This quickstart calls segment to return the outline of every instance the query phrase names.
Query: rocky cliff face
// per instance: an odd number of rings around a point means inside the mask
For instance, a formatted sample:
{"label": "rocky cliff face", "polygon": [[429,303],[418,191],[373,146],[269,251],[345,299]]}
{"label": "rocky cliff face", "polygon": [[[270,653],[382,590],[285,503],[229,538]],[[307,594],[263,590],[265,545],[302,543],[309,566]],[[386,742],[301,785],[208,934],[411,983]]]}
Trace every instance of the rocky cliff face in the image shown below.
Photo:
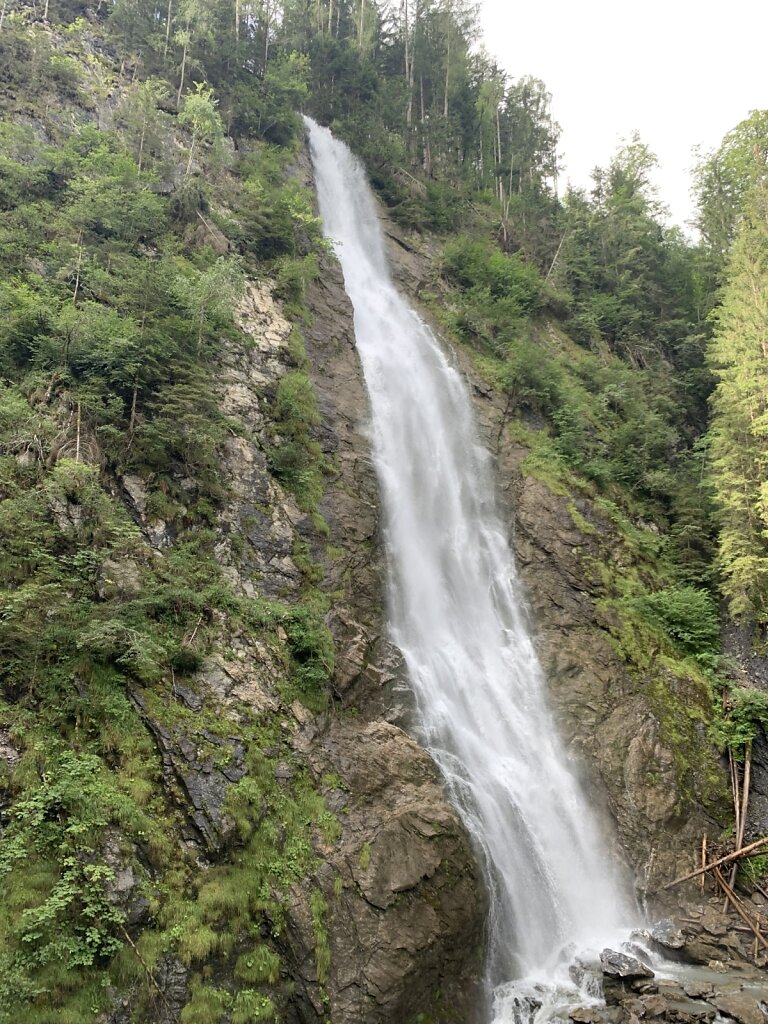
{"label": "rocky cliff face", "polygon": [[[250,282],[237,314],[242,339],[222,342],[219,387],[223,411],[239,429],[231,431],[221,453],[221,477],[227,493],[216,523],[218,561],[234,592],[268,611],[268,601],[301,609],[309,590],[325,596],[336,651],[331,703],[303,702],[291,679],[292,638],[283,626],[264,631],[220,613],[218,642],[197,673],[175,680],[167,701],[136,685],[130,696],[158,750],[163,798],[173,810],[183,852],[181,861],[147,873],[115,849],[116,877],[129,879],[114,898],[131,911],[132,942],[154,926],[144,894],[181,877],[186,897],[197,892],[198,909],[177,928],[179,953],[165,953],[154,966],[149,1002],[140,984],[120,992],[103,1024],[142,1022],[200,1021],[213,1005],[221,1012],[248,999],[296,1024],[393,1024],[421,1019],[470,1022],[481,968],[485,897],[468,838],[446,799],[432,761],[396,723],[402,675],[382,628],[382,578],[376,487],[363,428],[367,401],[354,346],[351,312],[337,263],[327,257],[321,278],[308,291],[309,326],[303,328],[306,357],[297,355],[295,331],[266,283]],[[276,446],[275,397],[282,377],[295,370],[299,358],[312,377],[321,421],[314,430],[325,460],[326,488],[317,510],[307,512],[270,472],[269,454]],[[136,475],[121,480],[125,499],[142,531],[148,558],[164,558],[174,543],[172,527],[152,513],[146,483]],[[108,566],[110,587],[131,588],[136,565]],[[232,884],[240,913],[221,903],[222,888]],[[160,918],[170,913],[159,899]]]}
{"label": "rocky cliff face", "polygon": [[[294,554],[303,543],[324,573],[320,587],[334,598],[328,620],[338,650],[333,680],[336,701],[331,712],[315,716],[296,702],[291,709],[291,747],[322,791],[338,825],[339,836],[318,846],[321,859],[314,878],[292,888],[287,911],[286,943],[298,996],[292,1003],[297,1020],[311,1022],[329,1016],[335,1023],[409,1021],[421,1013],[440,1014],[440,1000],[452,1006],[456,1019],[469,1020],[474,980],[481,964],[484,898],[466,835],[445,798],[431,761],[399,727],[381,719],[399,680],[397,659],[381,632],[382,579],[376,488],[363,427],[367,402],[354,346],[351,312],[336,262],[329,257],[306,298],[312,320],[305,333],[305,346],[322,422],[316,432],[331,475],[319,509],[328,528],[320,533],[268,473],[264,455],[271,427],[263,404],[291,360],[288,343],[291,329],[264,286],[251,286],[239,320],[254,346],[229,349],[224,361],[223,395],[226,412],[237,414],[251,430],[228,441],[223,468],[232,484],[232,497],[221,519],[221,558],[233,583],[245,593],[291,599],[304,585]],[[239,683],[231,665],[216,657],[202,676],[208,691]],[[257,707],[275,698],[269,680],[247,696]],[[249,654],[268,676],[270,660]],[[245,545],[231,544],[237,535],[245,538]],[[322,927],[318,929],[318,907],[322,907]]]}
{"label": "rocky cliff face", "polygon": [[[622,621],[611,601],[610,572],[629,557],[617,527],[597,504],[582,495],[565,493],[537,477],[527,462],[530,451],[510,426],[516,414],[477,371],[470,353],[457,346],[453,355],[469,380],[481,437],[496,459],[498,496],[507,519],[531,617],[531,623],[563,739],[583,765],[586,785],[605,820],[606,855],[626,862],[642,903],[663,900],[661,885],[689,869],[704,833],[718,835],[729,819],[724,770],[706,734],[711,712],[708,692],[702,680],[677,674],[652,650],[644,652],[642,671],[622,656]],[[433,316],[419,296],[436,288],[435,255],[429,245],[408,237],[385,219],[393,267],[398,283],[420,304],[427,321]]]}

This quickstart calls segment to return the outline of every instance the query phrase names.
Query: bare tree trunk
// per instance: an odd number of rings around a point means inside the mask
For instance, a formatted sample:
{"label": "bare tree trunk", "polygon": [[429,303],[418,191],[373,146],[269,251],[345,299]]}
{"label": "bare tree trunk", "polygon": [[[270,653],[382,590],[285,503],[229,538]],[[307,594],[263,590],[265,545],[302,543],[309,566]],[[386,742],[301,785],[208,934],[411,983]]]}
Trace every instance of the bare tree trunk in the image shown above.
{"label": "bare tree trunk", "polygon": [[334,5],[333,0],[329,0],[328,30],[328,34],[331,35],[332,33],[332,29],[334,10]]}
{"label": "bare tree trunk", "polygon": [[499,202],[503,205],[504,197],[504,184],[500,173],[502,161],[502,149],[500,125],[500,117],[499,106],[497,102],[496,109],[496,135],[495,142],[496,160],[497,188]]}
{"label": "bare tree trunk", "polygon": [[77,407],[76,430],[76,441],[75,462],[79,464],[80,460],[81,434],[81,404],[78,400]]}
{"label": "bare tree trunk", "polygon": [[365,13],[365,0],[360,0],[360,13],[359,36],[359,50],[363,48],[364,25]]}
{"label": "bare tree trunk", "polygon": [[132,436],[135,430],[137,410],[137,401],[138,385],[134,382],[132,397],[130,418],[129,425],[129,431]]}
{"label": "bare tree trunk", "polygon": [[[736,838],[736,849],[742,848],[746,828],[749,796],[751,769],[751,742],[746,744],[741,799],[741,803],[737,817],[738,822]],[[738,865],[734,864],[730,874],[729,883],[732,888],[735,884]]]}
{"label": "bare tree trunk", "polygon": [[269,0],[267,0],[264,7],[265,21],[264,19],[265,29],[264,56],[263,65],[263,69],[265,76],[267,70],[269,55],[269,43],[270,17],[271,13]]}
{"label": "bare tree trunk", "polygon": [[425,173],[431,174],[431,152],[428,128],[425,129],[426,119],[423,76],[420,74],[420,91],[421,113],[421,118],[423,141],[423,156],[422,160]]}
{"label": "bare tree trunk", "polygon": [[408,0],[406,0],[406,52],[408,95],[406,118],[407,127],[411,128],[413,115],[415,49],[416,35],[419,17],[419,0],[415,0],[414,18],[413,27],[413,41],[412,45],[408,46],[409,35],[408,16]]}
{"label": "bare tree trunk", "polygon": [[80,284],[81,272],[83,255],[82,242],[82,230],[80,230],[78,238],[78,256],[76,268],[75,286],[73,294],[73,305],[76,305]]}
{"label": "bare tree trunk", "polygon": [[451,38],[450,29],[449,27],[447,38],[446,67],[444,93],[444,101],[443,116],[447,121],[449,109],[449,100],[448,96],[449,88],[450,63],[451,49]]}
{"label": "bare tree trunk", "polygon": [[240,0],[235,0],[235,39],[239,44],[240,34]]}
{"label": "bare tree trunk", "polygon": [[407,83],[409,77],[409,51],[410,47],[409,36],[409,13],[408,0],[404,0],[404,39],[405,61],[405,78]]}
{"label": "bare tree trunk", "polygon": [[189,152],[188,160],[184,175],[185,179],[189,176],[191,168],[193,158],[193,154],[195,146],[195,138],[194,134],[193,134]]}
{"label": "bare tree trunk", "polygon": [[5,17],[7,12],[8,4],[8,0],[3,0],[2,9],[0,12],[0,32],[2,31]]}
{"label": "bare tree trunk", "polygon": [[185,73],[188,41],[186,37],[185,37],[180,75],[180,81],[177,93],[176,102],[176,106],[178,109],[183,89]]}
{"label": "bare tree trunk", "polygon": [[172,19],[172,4],[173,0],[168,0],[168,4],[166,20],[166,28],[164,46],[163,57],[164,61],[166,59],[169,46],[170,34]]}

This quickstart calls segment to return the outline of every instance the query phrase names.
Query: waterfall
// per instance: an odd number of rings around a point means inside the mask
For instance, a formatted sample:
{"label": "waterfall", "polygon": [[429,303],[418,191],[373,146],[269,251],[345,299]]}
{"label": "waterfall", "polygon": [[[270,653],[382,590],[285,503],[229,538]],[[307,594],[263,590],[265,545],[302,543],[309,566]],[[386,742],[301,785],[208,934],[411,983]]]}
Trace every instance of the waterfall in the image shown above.
{"label": "waterfall", "polygon": [[490,899],[487,978],[495,992],[494,1021],[513,1021],[519,984],[550,984],[575,951],[599,949],[626,928],[627,916],[611,862],[602,849],[595,822],[546,705],[542,673],[525,622],[516,567],[495,503],[490,458],[478,441],[467,386],[436,338],[392,283],[374,201],[361,165],[330,132],[307,119],[324,232],[335,244],[354,311],[355,334],[370,400],[372,446],[384,510],[390,632],[404,657],[417,704],[419,737],[443,773],[449,794],[473,840],[485,870]]}

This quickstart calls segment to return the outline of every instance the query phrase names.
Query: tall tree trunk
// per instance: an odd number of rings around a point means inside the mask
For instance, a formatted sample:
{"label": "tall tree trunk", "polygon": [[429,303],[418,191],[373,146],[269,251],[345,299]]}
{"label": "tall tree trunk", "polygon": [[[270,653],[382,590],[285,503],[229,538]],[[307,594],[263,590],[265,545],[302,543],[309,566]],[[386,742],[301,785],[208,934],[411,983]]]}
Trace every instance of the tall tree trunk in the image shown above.
{"label": "tall tree trunk", "polygon": [[137,168],[139,174],[141,174],[142,168],[143,152],[145,141],[147,122],[145,119],[142,124],[142,128],[140,138],[140,143],[138,155]]}
{"label": "tall tree trunk", "polygon": [[7,12],[8,0],[3,0],[2,9],[0,12],[0,32],[2,31],[5,17]]}
{"label": "tall tree trunk", "polygon": [[166,28],[164,46],[163,57],[164,61],[166,59],[169,46],[170,34],[172,19],[172,4],[173,0],[168,0],[168,4],[166,20]]}
{"label": "tall tree trunk", "polygon": [[359,36],[359,50],[363,49],[364,28],[365,10],[365,0],[360,0],[360,13]]}
{"label": "tall tree trunk", "polygon": [[270,21],[271,13],[269,0],[266,0],[264,7],[264,27],[265,35],[264,48],[263,71],[264,75],[266,75],[268,65],[269,53],[269,41]]}
{"label": "tall tree trunk", "polygon": [[404,40],[405,62],[405,75],[406,83],[409,79],[409,54],[410,50],[409,31],[409,11],[408,0],[404,0],[404,4],[403,8],[404,14]]}
{"label": "tall tree trunk", "polygon": [[406,123],[409,129],[412,125],[413,115],[414,83],[414,69],[416,34],[419,17],[419,0],[415,0],[413,31],[413,40],[409,46],[410,30],[408,22],[408,0],[405,1],[406,59],[406,74],[408,89],[408,97],[406,115]]}
{"label": "tall tree trunk", "polygon": [[134,382],[132,397],[129,427],[129,432],[132,436],[135,430],[137,411],[137,402],[138,384]]}
{"label": "tall tree trunk", "polygon": [[422,136],[422,162],[425,173],[429,175],[431,172],[431,150],[428,129],[426,116],[424,90],[423,75],[420,75],[420,92],[421,114]]}
{"label": "tall tree trunk", "polygon": [[194,150],[196,141],[194,133],[193,134],[189,152],[187,164],[184,177],[186,181],[190,173],[193,157]]}
{"label": "tall tree trunk", "polygon": [[235,0],[235,18],[234,22],[235,32],[235,38],[237,43],[239,43],[240,33],[240,0]]}
{"label": "tall tree trunk", "polygon": [[495,172],[497,176],[499,200],[503,204],[504,188],[503,178],[501,177],[502,151],[502,147],[500,125],[500,116],[499,107],[497,103],[496,110],[496,143],[495,147],[496,155],[496,165]]}
{"label": "tall tree trunk", "polygon": [[180,74],[180,81],[177,93],[176,102],[176,107],[179,107],[181,97],[183,89],[185,73],[188,41],[187,43],[186,37],[183,46],[183,52],[181,69]]}
{"label": "tall tree trunk", "polygon": [[82,263],[83,258],[82,237],[82,230],[81,228],[78,238],[78,255],[76,268],[75,285],[73,295],[73,305],[76,305],[80,286]]}
{"label": "tall tree trunk", "polygon": [[444,98],[443,116],[447,121],[449,109],[449,84],[450,68],[451,46],[451,38],[450,27],[449,25],[447,36],[446,67],[445,75]]}

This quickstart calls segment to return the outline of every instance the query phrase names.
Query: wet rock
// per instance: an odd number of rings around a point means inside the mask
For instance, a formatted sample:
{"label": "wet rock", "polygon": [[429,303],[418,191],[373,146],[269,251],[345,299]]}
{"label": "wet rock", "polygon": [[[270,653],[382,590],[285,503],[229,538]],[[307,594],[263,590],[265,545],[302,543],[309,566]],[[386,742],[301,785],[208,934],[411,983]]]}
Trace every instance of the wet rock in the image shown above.
{"label": "wet rock", "polygon": [[605,948],[600,955],[600,961],[604,975],[609,977],[625,980],[643,979],[656,977],[652,969],[638,959],[611,949]]}
{"label": "wet rock", "polygon": [[689,962],[689,957],[686,952],[687,939],[682,930],[675,924],[671,918],[666,918],[654,925],[648,937],[648,943],[651,949],[666,959],[676,962]]}
{"label": "wet rock", "polygon": [[681,930],[669,917],[655,924],[650,935],[651,940],[656,946],[660,947],[660,951],[680,950],[685,946],[685,938]]}
{"label": "wet rock", "polygon": [[[766,1024],[768,1017],[755,998],[745,992],[734,992],[730,993],[717,994],[710,1000],[720,1013],[739,1022],[739,1024]],[[768,1001],[768,986],[765,992]]]}
{"label": "wet rock", "polygon": [[580,1007],[568,1011],[568,1019],[579,1024],[602,1024],[605,1020],[605,1009],[598,1007]]}
{"label": "wet rock", "polygon": [[664,1016],[668,1012],[669,1006],[667,1000],[663,995],[657,994],[648,994],[642,996],[640,1001],[642,1005],[642,1017],[647,1018],[656,1018]]}
{"label": "wet rock", "polygon": [[713,995],[714,991],[712,984],[708,982],[699,980],[684,981],[683,987],[684,993],[692,999],[706,999]]}

